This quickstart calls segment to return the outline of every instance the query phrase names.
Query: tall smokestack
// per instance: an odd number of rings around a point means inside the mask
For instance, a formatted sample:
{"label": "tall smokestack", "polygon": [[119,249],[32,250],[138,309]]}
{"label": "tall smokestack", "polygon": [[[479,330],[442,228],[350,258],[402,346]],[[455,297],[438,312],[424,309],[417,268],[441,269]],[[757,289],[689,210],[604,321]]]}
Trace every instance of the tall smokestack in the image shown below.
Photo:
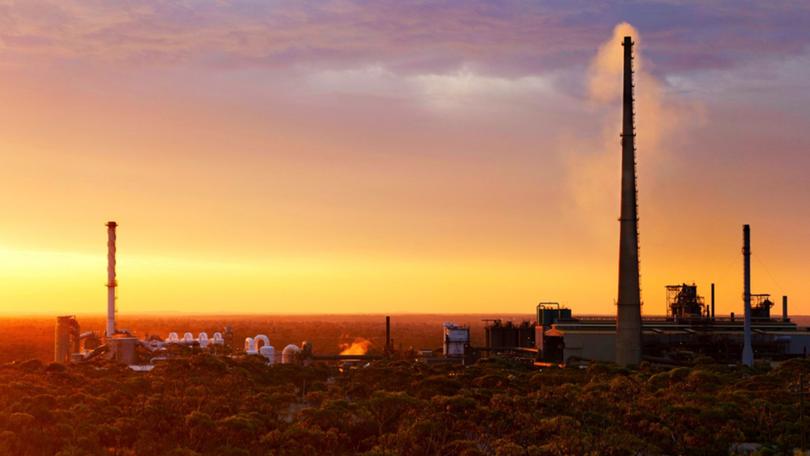
{"label": "tall smokestack", "polygon": [[782,296],[782,321],[784,322],[788,322],[790,321],[788,313],[788,296]]}
{"label": "tall smokestack", "polygon": [[715,319],[715,285],[713,282],[711,285],[711,320],[714,321]]}
{"label": "tall smokestack", "polygon": [[744,343],[742,357],[742,363],[750,367],[753,366],[753,354],[751,337],[751,279],[750,258],[751,254],[750,241],[750,225],[743,225],[743,245],[744,267]]}
{"label": "tall smokestack", "polygon": [[116,333],[115,310],[116,289],[117,285],[116,278],[116,232],[117,222],[111,221],[106,224],[108,231],[108,279],[107,284],[108,290],[107,315],[106,336],[110,337]]}
{"label": "tall smokestack", "polygon": [[622,366],[637,365],[641,359],[641,310],[638,243],[638,218],[636,172],[635,163],[635,143],[632,51],[633,43],[631,37],[625,36],[622,44],[624,48],[623,105],[622,160],[620,238],[619,279],[617,309],[616,363]]}

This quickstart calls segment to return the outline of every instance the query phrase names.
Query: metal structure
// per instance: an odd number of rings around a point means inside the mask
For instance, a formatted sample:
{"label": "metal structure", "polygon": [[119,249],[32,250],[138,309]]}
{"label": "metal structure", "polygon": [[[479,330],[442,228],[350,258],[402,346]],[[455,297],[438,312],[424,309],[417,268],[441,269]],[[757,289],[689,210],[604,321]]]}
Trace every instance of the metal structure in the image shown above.
{"label": "metal structure", "polygon": [[667,317],[675,321],[708,319],[709,315],[705,306],[703,297],[697,294],[697,287],[694,283],[691,285],[684,283],[680,285],[670,285],[666,286]]}
{"label": "metal structure", "polygon": [[536,330],[534,325],[528,321],[524,321],[517,325],[511,321],[504,322],[500,320],[484,320],[488,322],[485,326],[485,347],[491,349],[522,348],[531,348],[535,347]]}
{"label": "metal structure", "polygon": [[770,294],[751,294],[751,318],[754,320],[768,320],[771,318],[770,311],[775,304],[770,298]]}
{"label": "metal structure", "polygon": [[112,337],[116,332],[116,290],[117,286],[116,275],[116,232],[117,222],[111,221],[106,224],[108,231],[108,275],[107,286],[108,290],[107,299],[107,310],[106,337]]}
{"label": "metal structure", "polygon": [[561,320],[570,320],[572,316],[571,309],[561,306],[560,303],[554,302],[541,302],[537,305],[536,312],[536,321],[538,325],[547,327]]}
{"label": "metal structure", "polygon": [[751,328],[751,273],[750,258],[751,254],[750,241],[750,225],[743,225],[743,249],[742,249],[744,260],[744,335],[742,357],[742,363],[750,367],[753,366],[753,356]]}
{"label": "metal structure", "polygon": [[633,83],[633,56],[632,49],[633,43],[631,37],[627,36],[623,39],[624,55],[623,84],[623,128],[621,136],[622,150],[622,161],[619,278],[618,289],[615,362],[621,366],[637,365],[641,360],[641,310],[639,260],[638,217],[636,170]]}

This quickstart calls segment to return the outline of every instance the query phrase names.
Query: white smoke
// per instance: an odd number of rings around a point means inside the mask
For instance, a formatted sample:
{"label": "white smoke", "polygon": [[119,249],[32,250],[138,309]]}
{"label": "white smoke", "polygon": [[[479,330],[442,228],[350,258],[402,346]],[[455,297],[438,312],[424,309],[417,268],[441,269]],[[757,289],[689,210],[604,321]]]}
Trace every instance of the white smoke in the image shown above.
{"label": "white smoke", "polygon": [[[589,65],[587,78],[588,100],[596,110],[602,113],[600,126],[601,134],[597,139],[583,140],[571,134],[561,136],[559,146],[568,163],[568,183],[574,200],[583,214],[592,220],[595,215],[601,220],[611,217],[618,217],[619,200],[621,108],[623,57],[622,41],[625,36],[630,36],[634,42],[634,69],[636,125],[637,133],[636,144],[640,175],[651,178],[655,175],[654,162],[667,152],[668,144],[678,131],[690,123],[701,119],[699,107],[666,96],[663,83],[648,71],[643,55],[643,41],[636,29],[628,23],[619,23],[614,29],[611,37],[600,45],[596,54]],[[594,226],[610,226],[603,223],[593,223]],[[643,191],[643,178],[641,178],[640,191]]]}

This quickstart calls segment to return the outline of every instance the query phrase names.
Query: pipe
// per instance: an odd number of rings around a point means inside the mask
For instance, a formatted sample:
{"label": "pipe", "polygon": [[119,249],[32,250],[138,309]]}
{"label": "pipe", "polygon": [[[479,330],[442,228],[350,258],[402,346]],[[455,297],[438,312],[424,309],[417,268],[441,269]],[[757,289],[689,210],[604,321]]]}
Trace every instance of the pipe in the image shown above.
{"label": "pipe", "polygon": [[116,325],[115,316],[116,310],[115,306],[117,281],[116,280],[116,232],[117,222],[111,221],[106,224],[108,228],[108,277],[107,286],[108,290],[107,303],[107,313],[106,336],[111,338],[116,332]]}
{"label": "pipe", "polygon": [[750,258],[751,254],[750,241],[750,225],[743,225],[743,245],[744,267],[744,341],[742,357],[742,363],[747,366],[753,367],[753,358],[751,326],[751,273]]}
{"label": "pipe", "polygon": [[714,321],[715,319],[715,285],[713,282],[711,285],[711,310],[710,308],[711,314],[711,320]]}
{"label": "pipe", "polygon": [[789,322],[790,320],[788,313],[788,297],[786,296],[782,296],[782,321],[785,322]]}

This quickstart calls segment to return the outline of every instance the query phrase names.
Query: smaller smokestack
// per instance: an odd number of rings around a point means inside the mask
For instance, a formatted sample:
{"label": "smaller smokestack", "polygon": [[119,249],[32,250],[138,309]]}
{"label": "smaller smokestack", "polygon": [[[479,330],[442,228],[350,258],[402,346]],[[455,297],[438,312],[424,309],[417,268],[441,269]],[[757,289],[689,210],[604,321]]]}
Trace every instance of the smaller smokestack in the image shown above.
{"label": "smaller smokestack", "polygon": [[752,367],[753,363],[752,337],[751,330],[751,272],[750,259],[751,255],[750,238],[750,226],[747,224],[743,226],[743,242],[744,270],[744,341],[742,357],[742,363],[747,366]]}
{"label": "smaller smokestack", "polygon": [[788,322],[790,321],[788,313],[788,297],[783,295],[782,300],[782,321],[784,322]]}
{"label": "smaller smokestack", "polygon": [[390,355],[392,351],[391,342],[390,320],[390,316],[386,316],[385,319],[385,328],[386,332],[385,341],[386,339],[385,346],[385,351],[386,355]]}
{"label": "smaller smokestack", "polygon": [[715,319],[715,285],[713,282],[711,285],[711,315],[711,320],[714,321]]}

